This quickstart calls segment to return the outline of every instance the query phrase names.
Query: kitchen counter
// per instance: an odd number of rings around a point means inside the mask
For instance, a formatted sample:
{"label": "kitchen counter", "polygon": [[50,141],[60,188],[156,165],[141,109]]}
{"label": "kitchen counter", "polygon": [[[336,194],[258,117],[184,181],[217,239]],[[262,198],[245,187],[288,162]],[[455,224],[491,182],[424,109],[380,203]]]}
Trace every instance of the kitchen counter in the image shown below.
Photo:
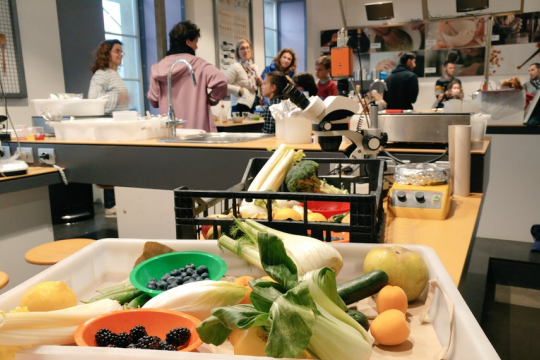
{"label": "kitchen counter", "polygon": [[390,244],[404,244],[425,245],[434,248],[457,287],[462,277],[466,273],[475,238],[483,201],[483,194],[472,194],[467,197],[459,197],[453,196],[448,218],[444,221],[401,218],[394,217],[390,212],[386,212],[385,236],[384,242]]}
{"label": "kitchen counter", "polygon": [[[276,148],[281,144],[285,142],[272,137],[253,141],[239,143],[225,144],[205,144],[183,143],[162,143],[155,139],[113,143],[109,142],[87,141],[76,141],[58,140],[55,138],[48,138],[40,141],[24,140],[20,143],[37,144],[69,144],[92,145],[125,146],[151,146],[174,147],[216,148],[233,149],[259,149]],[[477,141],[472,143],[471,154],[476,154],[481,155],[487,152],[491,142],[491,138],[487,137],[482,141]],[[408,148],[401,148],[397,146],[387,150],[391,152],[437,153],[443,153],[444,149]],[[321,151],[320,147],[318,143],[312,143],[308,144],[292,144],[296,149],[300,149],[306,151]],[[352,143],[347,138],[341,145],[340,150],[343,150]],[[243,124],[236,124],[233,123],[225,125],[228,127],[235,126],[240,126]]]}

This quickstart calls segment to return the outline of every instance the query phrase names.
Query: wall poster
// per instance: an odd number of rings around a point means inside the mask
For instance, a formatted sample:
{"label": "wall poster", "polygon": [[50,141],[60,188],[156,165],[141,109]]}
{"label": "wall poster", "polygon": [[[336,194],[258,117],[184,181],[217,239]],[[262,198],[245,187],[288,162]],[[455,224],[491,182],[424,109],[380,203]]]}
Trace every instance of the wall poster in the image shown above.
{"label": "wall poster", "polygon": [[4,94],[8,98],[27,98],[27,92],[24,71],[18,25],[18,20],[16,10],[16,0],[0,0],[0,80]]}
{"label": "wall poster", "polygon": [[243,39],[247,39],[251,41],[251,0],[215,0],[214,4],[216,37],[217,41],[217,47],[216,51],[218,68],[224,72],[228,67],[235,62],[235,46],[238,40]]}

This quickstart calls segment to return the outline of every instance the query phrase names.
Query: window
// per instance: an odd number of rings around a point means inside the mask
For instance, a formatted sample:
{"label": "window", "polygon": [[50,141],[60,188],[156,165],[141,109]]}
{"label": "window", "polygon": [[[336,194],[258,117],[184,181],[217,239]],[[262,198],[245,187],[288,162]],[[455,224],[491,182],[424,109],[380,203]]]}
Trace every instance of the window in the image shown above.
{"label": "window", "polygon": [[285,48],[292,48],[295,52],[297,56],[297,73],[306,71],[306,7],[305,0],[264,0],[264,7],[265,45],[265,60],[266,66],[270,65],[280,49]]}
{"label": "window", "polygon": [[123,43],[124,56],[122,65],[118,69],[120,75],[123,79],[128,89],[130,99],[129,108],[144,113],[141,63],[140,38],[138,22],[137,0],[102,0],[105,34],[105,39],[117,39]]}
{"label": "window", "polygon": [[274,58],[278,52],[278,37],[277,4],[277,0],[268,0],[264,2],[264,20],[265,42],[265,65],[267,66],[271,64]]}

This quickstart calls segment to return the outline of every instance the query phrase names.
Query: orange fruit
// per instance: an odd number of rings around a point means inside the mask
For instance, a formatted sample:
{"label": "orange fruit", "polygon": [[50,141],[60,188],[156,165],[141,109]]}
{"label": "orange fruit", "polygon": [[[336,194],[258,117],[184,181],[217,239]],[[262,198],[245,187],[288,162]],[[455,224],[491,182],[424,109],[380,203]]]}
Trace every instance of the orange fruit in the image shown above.
{"label": "orange fruit", "polygon": [[378,315],[373,321],[370,326],[370,331],[372,336],[379,344],[391,346],[400,344],[406,341],[410,334],[410,327],[407,321],[404,313],[396,309],[390,309]]}
{"label": "orange fruit", "polygon": [[381,289],[377,295],[376,300],[377,313],[381,314],[387,310],[396,309],[406,314],[408,306],[407,296],[403,289],[398,286],[387,285]]}
{"label": "orange fruit", "polygon": [[247,289],[246,295],[244,297],[239,303],[240,304],[251,304],[250,297],[250,295],[252,291],[251,287],[249,285],[249,281],[250,279],[254,279],[254,277],[250,276],[239,276],[234,282],[234,284],[239,285],[245,286]]}

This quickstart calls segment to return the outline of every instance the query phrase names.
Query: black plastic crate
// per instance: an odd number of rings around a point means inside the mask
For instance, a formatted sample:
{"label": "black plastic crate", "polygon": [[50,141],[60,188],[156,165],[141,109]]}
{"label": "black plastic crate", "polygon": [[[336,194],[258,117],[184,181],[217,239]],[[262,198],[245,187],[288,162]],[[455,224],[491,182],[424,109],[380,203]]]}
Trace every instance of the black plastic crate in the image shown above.
{"label": "black plastic crate", "polygon": [[[227,233],[234,220],[227,218],[206,218],[212,208],[219,207],[218,213],[232,209],[233,216],[238,217],[239,204],[245,199],[267,199],[267,212],[271,214],[271,200],[294,200],[304,204],[304,219],[307,219],[307,201],[329,201],[350,203],[351,224],[323,222],[291,221],[281,221],[270,219],[254,219],[278,230],[290,233],[310,236],[327,242],[341,233],[349,233],[349,242],[375,243],[380,241],[384,227],[383,194],[383,183],[384,161],[380,160],[334,159],[304,159],[316,161],[320,165],[318,177],[337,187],[348,189],[348,194],[292,193],[287,191],[284,183],[278,192],[247,192],[251,182],[269,158],[252,158],[249,163],[240,183],[225,191],[201,190],[191,190],[185,187],[175,189],[175,206],[177,239],[198,239],[202,226],[214,226],[214,234],[218,233],[217,226],[221,227],[222,233]],[[347,166],[355,170],[360,167],[362,176],[348,176],[340,174]],[[356,194],[358,184],[369,184],[369,194]]]}

